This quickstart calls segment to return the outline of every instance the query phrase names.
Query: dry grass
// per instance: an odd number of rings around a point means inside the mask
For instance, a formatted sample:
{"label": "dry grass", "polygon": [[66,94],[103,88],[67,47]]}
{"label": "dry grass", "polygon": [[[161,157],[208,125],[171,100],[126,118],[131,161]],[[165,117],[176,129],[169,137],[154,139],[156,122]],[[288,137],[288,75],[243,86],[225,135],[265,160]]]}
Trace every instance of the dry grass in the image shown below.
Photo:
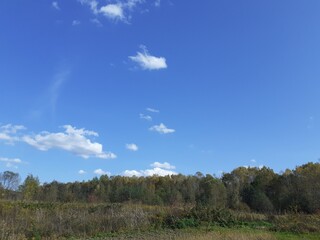
{"label": "dry grass", "polygon": [[223,229],[207,232],[204,231],[190,230],[191,231],[185,230],[165,231],[161,232],[154,232],[144,233],[138,234],[136,233],[132,235],[128,234],[111,237],[112,236],[102,238],[80,239],[83,240],[125,240],[129,239],[144,240],[276,240],[277,238],[271,233],[264,232],[260,231],[250,231],[235,229]]}

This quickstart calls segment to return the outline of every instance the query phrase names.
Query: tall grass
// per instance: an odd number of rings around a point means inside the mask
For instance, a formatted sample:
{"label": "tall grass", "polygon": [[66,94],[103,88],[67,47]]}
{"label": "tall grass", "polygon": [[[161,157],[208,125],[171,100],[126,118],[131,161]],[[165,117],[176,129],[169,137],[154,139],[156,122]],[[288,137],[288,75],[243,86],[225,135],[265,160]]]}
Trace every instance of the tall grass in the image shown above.
{"label": "tall grass", "polygon": [[[195,238],[199,239],[233,239],[237,237],[236,239],[273,239],[271,232],[253,232],[254,229],[277,231],[284,231],[297,233],[308,232],[315,232],[320,233],[320,215],[292,215],[268,216],[261,214],[242,212],[237,212],[225,209],[205,208],[146,206],[147,205],[119,204],[55,203],[38,203],[0,201],[0,240],[19,240],[32,239],[36,240],[45,239],[87,239],[93,236],[105,236],[106,233],[109,237],[115,234],[133,232],[134,234],[141,232],[143,239],[160,239],[163,234],[156,238],[151,235],[147,238],[149,232],[159,229],[173,229],[173,234],[166,235],[161,239],[182,239],[186,240]],[[239,229],[251,229],[251,231],[246,233],[242,232],[235,234],[233,232],[211,231],[210,229],[217,226],[226,228]],[[208,231],[200,235],[186,234],[178,229],[191,229],[199,229],[204,228]]]}

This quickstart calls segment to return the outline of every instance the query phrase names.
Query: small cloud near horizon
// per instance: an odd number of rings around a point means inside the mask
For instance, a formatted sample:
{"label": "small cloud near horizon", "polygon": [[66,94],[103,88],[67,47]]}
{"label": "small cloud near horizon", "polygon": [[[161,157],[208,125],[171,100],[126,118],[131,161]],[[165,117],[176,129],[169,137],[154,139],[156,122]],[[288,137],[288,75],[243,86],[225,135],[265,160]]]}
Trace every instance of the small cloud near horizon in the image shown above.
{"label": "small cloud near horizon", "polygon": [[105,171],[101,169],[96,169],[95,171],[94,169],[94,174],[99,175],[106,175],[111,176],[111,173],[107,171]]}
{"label": "small cloud near horizon", "polygon": [[177,175],[178,173],[174,171],[170,170],[171,169],[175,169],[175,166],[173,166],[169,163],[165,162],[163,163],[155,162],[149,166],[153,167],[152,169],[140,170],[125,170],[123,173],[124,176],[130,177],[137,176],[135,177],[140,177],[144,176],[145,177],[157,175],[158,176],[166,176]]}

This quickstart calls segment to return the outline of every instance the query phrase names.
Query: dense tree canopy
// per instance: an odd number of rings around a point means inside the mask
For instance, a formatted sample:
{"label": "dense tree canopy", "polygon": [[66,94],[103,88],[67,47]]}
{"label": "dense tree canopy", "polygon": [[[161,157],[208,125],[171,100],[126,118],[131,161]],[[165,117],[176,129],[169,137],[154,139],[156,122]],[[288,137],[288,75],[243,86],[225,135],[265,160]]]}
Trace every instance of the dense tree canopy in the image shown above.
{"label": "dense tree canopy", "polygon": [[18,173],[8,172],[0,173],[0,187],[2,198],[8,198],[13,195],[3,193],[14,192],[17,199],[28,201],[59,202],[96,202],[119,203],[128,202],[155,205],[172,205],[209,206],[213,208],[229,208],[237,210],[243,210],[261,212],[282,212],[295,211],[313,213],[320,211],[320,163],[308,163],[291,170],[287,170],[279,175],[271,169],[266,167],[261,168],[251,167],[240,167],[235,169],[230,173],[224,173],[220,179],[210,174],[205,175],[198,172],[194,176],[176,175],[162,177],[158,176],[145,177],[103,176],[88,181],[68,183],[53,182],[41,184],[38,178],[31,175],[27,177],[18,189],[20,179]]}

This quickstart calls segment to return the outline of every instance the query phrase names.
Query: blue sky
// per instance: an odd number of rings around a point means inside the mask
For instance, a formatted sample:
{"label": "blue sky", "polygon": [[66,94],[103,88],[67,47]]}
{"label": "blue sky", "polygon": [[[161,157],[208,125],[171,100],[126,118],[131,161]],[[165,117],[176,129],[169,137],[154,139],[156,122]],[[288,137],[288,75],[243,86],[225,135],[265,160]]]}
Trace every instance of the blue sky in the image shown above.
{"label": "blue sky", "polygon": [[293,0],[281,1],[231,0],[225,1],[207,0],[199,2],[167,0],[123,0],[115,1],[93,0],[44,0],[22,1],[0,1],[0,171],[17,171],[23,178],[31,173],[39,177],[42,182],[55,180],[62,181],[86,180],[101,174],[150,176],[155,173],[160,175],[177,173],[192,174],[198,171],[218,175],[240,166],[267,166],[279,171],[294,167],[309,161],[317,161],[320,156],[319,147],[320,125],[320,80],[320,4],[319,0],[301,1]]}

